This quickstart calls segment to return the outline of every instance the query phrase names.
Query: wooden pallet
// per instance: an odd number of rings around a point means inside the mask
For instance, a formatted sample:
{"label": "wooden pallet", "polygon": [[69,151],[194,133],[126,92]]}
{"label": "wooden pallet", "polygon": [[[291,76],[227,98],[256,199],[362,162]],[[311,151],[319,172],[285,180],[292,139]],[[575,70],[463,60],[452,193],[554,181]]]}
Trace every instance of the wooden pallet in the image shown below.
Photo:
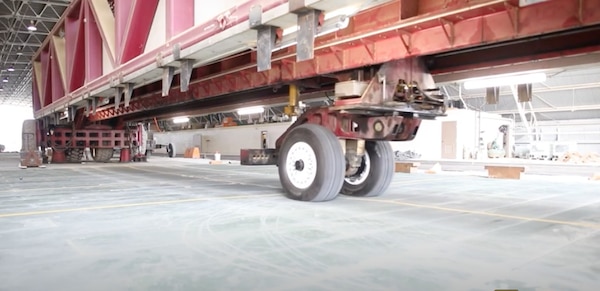
{"label": "wooden pallet", "polygon": [[396,162],[395,165],[395,172],[408,173],[414,173],[419,165],[421,164],[418,162]]}
{"label": "wooden pallet", "polygon": [[486,165],[485,168],[488,172],[488,177],[492,178],[505,179],[520,179],[521,173],[525,171],[525,168],[521,166],[496,165]]}

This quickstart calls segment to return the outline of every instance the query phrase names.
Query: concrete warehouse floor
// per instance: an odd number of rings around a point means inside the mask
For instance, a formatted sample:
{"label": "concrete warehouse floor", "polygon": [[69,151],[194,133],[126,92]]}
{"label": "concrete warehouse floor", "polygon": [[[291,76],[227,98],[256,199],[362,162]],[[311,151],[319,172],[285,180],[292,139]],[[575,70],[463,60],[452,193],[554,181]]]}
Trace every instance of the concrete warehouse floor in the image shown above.
{"label": "concrete warehouse floor", "polygon": [[600,283],[600,181],[589,181],[584,177],[526,176],[521,180],[498,180],[457,172],[434,174],[397,174],[387,194],[379,198],[361,199],[344,197],[325,203],[303,203],[282,198],[276,167],[243,167],[235,164],[207,165],[204,160],[152,157],[148,163],[52,164],[44,168],[17,169],[18,155],[0,153],[0,290],[486,290],[504,289],[533,290],[598,290]]}

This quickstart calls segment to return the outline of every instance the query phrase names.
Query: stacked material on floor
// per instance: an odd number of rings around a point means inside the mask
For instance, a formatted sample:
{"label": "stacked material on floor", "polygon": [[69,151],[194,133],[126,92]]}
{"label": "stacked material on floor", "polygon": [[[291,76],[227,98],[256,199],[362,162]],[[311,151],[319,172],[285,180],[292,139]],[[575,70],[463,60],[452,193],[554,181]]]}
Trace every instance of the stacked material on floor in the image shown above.
{"label": "stacked material on floor", "polygon": [[600,163],[600,154],[596,153],[584,153],[574,152],[570,152],[565,154],[561,157],[560,161],[565,162],[578,164],[583,163]]}
{"label": "stacked material on floor", "polygon": [[406,151],[402,152],[397,150],[396,152],[395,150],[395,160],[402,160],[417,159],[421,157],[421,155],[413,151]]}

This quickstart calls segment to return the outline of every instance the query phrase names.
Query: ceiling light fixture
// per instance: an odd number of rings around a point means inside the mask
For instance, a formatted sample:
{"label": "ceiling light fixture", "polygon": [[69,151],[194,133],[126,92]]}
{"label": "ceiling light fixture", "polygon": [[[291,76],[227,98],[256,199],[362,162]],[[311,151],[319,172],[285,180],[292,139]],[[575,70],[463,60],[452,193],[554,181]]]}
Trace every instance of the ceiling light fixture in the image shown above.
{"label": "ceiling light fixture", "polygon": [[27,30],[32,32],[37,30],[37,27],[35,25],[33,19],[31,22],[30,20],[30,24],[27,28]]}
{"label": "ceiling light fixture", "polygon": [[546,73],[533,73],[531,74],[507,75],[503,75],[491,77],[480,78],[465,80],[464,85],[465,89],[475,89],[495,87],[503,86],[507,86],[521,84],[526,84],[544,82],[546,79]]}
{"label": "ceiling light fixture", "polygon": [[11,72],[15,71],[14,66],[12,65],[7,69],[10,73]]}
{"label": "ceiling light fixture", "polygon": [[253,114],[262,113],[264,112],[264,108],[261,106],[257,106],[253,107],[248,107],[237,110],[238,115],[246,115]]}
{"label": "ceiling light fixture", "polygon": [[189,121],[189,118],[187,117],[177,117],[173,118],[173,123],[177,123],[175,124],[181,123],[185,123]]}
{"label": "ceiling light fixture", "polygon": [[2,82],[7,83],[8,81],[8,77],[5,77],[2,81]]}

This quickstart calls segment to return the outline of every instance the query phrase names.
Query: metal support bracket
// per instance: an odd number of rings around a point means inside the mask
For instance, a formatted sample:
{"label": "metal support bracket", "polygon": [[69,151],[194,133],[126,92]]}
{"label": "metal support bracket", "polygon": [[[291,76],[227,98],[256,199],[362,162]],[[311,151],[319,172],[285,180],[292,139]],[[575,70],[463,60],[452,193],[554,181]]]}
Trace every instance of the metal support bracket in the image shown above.
{"label": "metal support bracket", "polygon": [[133,93],[134,85],[133,83],[125,83],[124,94],[124,107],[129,107],[131,99]]}
{"label": "metal support bracket", "polygon": [[134,84],[132,83],[125,83],[115,87],[115,109],[118,109],[120,105],[121,101],[121,99],[124,94],[124,107],[129,107],[133,91]]}
{"label": "metal support bracket", "polygon": [[258,28],[263,25],[262,20],[262,6],[260,5],[255,5],[251,7],[249,14],[249,20],[250,28],[254,29]]}
{"label": "metal support bracket", "polygon": [[410,54],[411,52],[411,42],[410,33],[409,33],[402,31],[398,31],[401,40],[403,45],[408,53]]}
{"label": "metal support bracket", "polygon": [[115,109],[118,109],[120,105],[122,96],[124,91],[124,88],[120,86],[116,86],[118,87],[115,87],[115,98],[114,96]]}
{"label": "metal support bracket", "polygon": [[186,92],[189,90],[189,86],[192,73],[193,69],[193,60],[189,59],[183,59],[179,61],[181,62],[180,74],[180,91],[182,92]]}
{"label": "metal support bracket", "polygon": [[85,108],[85,116],[88,117],[89,117],[89,116],[92,112],[92,101],[91,99],[87,99],[86,101]]}
{"label": "metal support bracket", "polygon": [[316,37],[321,15],[321,11],[314,9],[302,9],[296,12],[297,16],[298,29],[297,38],[297,42],[296,46],[297,56],[296,60],[299,62],[301,61],[310,60],[314,58],[314,42]]}
{"label": "metal support bracket", "polygon": [[513,5],[507,2],[505,4],[507,13],[510,20],[513,26],[514,33],[517,34],[519,33],[519,7]]}
{"label": "metal support bracket", "polygon": [[168,96],[169,91],[171,87],[172,83],[174,77],[175,67],[169,66],[163,68],[162,83],[162,97],[164,97]]}
{"label": "metal support bracket", "polygon": [[98,106],[98,99],[96,98],[92,98],[91,101],[92,110],[93,114],[97,114],[96,113]]}
{"label": "metal support bracket", "polygon": [[278,34],[279,27],[262,24],[262,6],[258,5],[254,5],[250,11],[249,20],[250,28],[257,30],[257,71],[260,72],[271,69],[271,62],[272,52],[277,41],[280,37]]}
{"label": "metal support bracket", "polygon": [[76,110],[77,110],[75,106],[70,106],[67,108],[68,112],[68,116],[67,120],[70,122],[73,122],[75,119]]}
{"label": "metal support bracket", "polygon": [[443,18],[438,19],[440,20],[441,26],[451,46],[454,46],[455,36],[455,34],[454,23]]}
{"label": "metal support bracket", "polygon": [[489,87],[491,88],[486,88],[486,104],[497,104],[499,101],[500,92],[499,87]]}
{"label": "metal support bracket", "polygon": [[274,47],[277,40],[277,32],[278,28],[273,26],[263,26],[257,29],[257,69],[259,72],[264,71],[271,69],[272,58],[272,52]]}

